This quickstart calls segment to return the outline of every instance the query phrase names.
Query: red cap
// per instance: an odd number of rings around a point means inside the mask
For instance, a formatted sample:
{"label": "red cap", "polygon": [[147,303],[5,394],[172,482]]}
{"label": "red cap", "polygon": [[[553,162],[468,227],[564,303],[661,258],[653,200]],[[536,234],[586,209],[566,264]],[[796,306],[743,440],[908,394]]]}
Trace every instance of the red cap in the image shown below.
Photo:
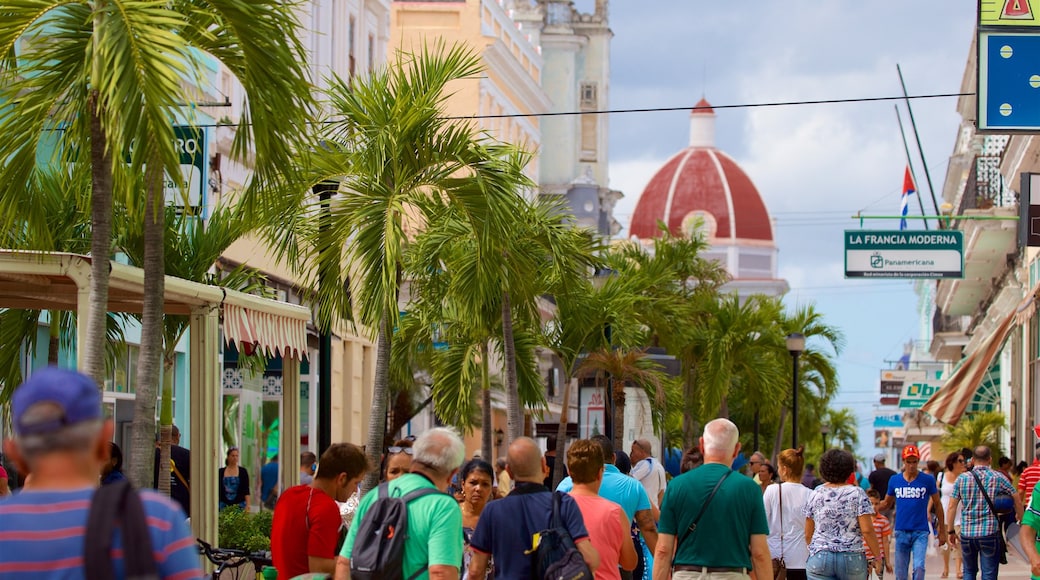
{"label": "red cap", "polygon": [[907,445],[903,448],[901,456],[904,460],[910,457],[920,458],[920,454],[918,448],[913,445]]}
{"label": "red cap", "polygon": [[1040,439],[1040,424],[1038,424],[1034,426],[1034,432],[1038,439],[1039,437]]}

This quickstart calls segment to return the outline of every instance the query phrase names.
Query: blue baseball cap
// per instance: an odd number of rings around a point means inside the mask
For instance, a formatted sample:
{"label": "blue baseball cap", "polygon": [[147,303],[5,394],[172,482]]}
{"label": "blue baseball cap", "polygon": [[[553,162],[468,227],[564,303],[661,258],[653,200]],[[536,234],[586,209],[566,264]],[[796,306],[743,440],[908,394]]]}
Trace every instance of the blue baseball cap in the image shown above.
{"label": "blue baseball cap", "polygon": [[[15,432],[18,436],[46,434],[68,426],[91,420],[102,419],[101,397],[97,385],[90,377],[75,371],[53,367],[49,367],[35,372],[17,388],[12,397],[12,412]],[[29,408],[39,403],[51,403],[61,408],[63,412],[61,417],[51,421],[28,423],[23,422],[23,415]]]}

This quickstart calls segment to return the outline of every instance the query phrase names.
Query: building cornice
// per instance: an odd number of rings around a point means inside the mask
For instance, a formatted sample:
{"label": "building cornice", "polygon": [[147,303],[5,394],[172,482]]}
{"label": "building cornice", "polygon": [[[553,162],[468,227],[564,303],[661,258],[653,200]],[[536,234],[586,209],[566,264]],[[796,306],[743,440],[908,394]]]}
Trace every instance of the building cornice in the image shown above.
{"label": "building cornice", "polygon": [[509,87],[512,91],[521,101],[520,112],[524,113],[545,111],[551,108],[552,102],[537,80],[533,79],[517,60],[500,39],[495,38],[485,49],[484,56],[489,71],[501,75],[504,86]]}

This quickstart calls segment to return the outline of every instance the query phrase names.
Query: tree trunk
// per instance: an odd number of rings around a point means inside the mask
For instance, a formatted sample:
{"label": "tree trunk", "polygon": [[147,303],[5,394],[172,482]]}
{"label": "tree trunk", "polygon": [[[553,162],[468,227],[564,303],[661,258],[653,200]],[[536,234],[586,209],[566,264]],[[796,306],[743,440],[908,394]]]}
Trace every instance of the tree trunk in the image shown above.
{"label": "tree trunk", "polygon": [[516,354],[514,338],[510,296],[509,292],[504,292],[502,308],[503,342],[505,356],[506,378],[507,433],[505,444],[507,448],[510,443],[524,434],[524,417],[519,396],[516,362]]}
{"label": "tree trunk", "polygon": [[[83,349],[82,371],[91,376],[103,390],[105,379],[105,351],[110,261],[111,255],[113,200],[112,157],[108,149],[107,138],[100,116],[103,104],[99,102],[98,90],[90,91],[88,107],[90,114],[90,147],[92,182],[91,207],[91,275],[89,293],[89,312],[87,316],[86,344],[77,344],[77,349]],[[104,12],[99,10],[95,19],[95,27]]]}
{"label": "tree trunk", "polygon": [[565,380],[563,395],[563,402],[561,406],[560,421],[558,429],[556,447],[556,455],[553,472],[552,485],[552,489],[555,490],[563,478],[563,473],[564,469],[568,419],[570,398],[572,385],[575,381],[568,375]]}
{"label": "tree trunk", "polygon": [[784,428],[787,416],[788,410],[787,406],[782,406],[780,412],[780,417],[776,435],[775,438],[771,457],[776,457],[783,450],[782,443],[784,435]]}
{"label": "tree trunk", "polygon": [[373,467],[366,475],[362,483],[361,496],[377,486],[380,474],[378,468],[381,461],[382,446],[385,434],[385,425],[387,409],[389,367],[391,350],[390,319],[389,313],[385,313],[381,319],[377,339],[377,354],[371,412],[368,428],[366,453],[369,463]]}
{"label": "tree trunk", "polygon": [[482,409],[481,450],[481,455],[486,461],[491,462],[493,458],[492,451],[493,420],[492,405],[492,400],[490,387],[489,358],[489,349],[486,343],[482,346],[481,375]]}
{"label": "tree trunk", "polygon": [[48,353],[48,366],[56,366],[58,363],[60,342],[61,312],[57,310],[51,310],[49,313],[50,319]]}
{"label": "tree trunk", "polygon": [[718,416],[720,418],[724,418],[729,419],[730,415],[728,405],[728,398],[725,396],[722,397]]}
{"label": "tree trunk", "polygon": [[613,410],[614,412],[612,420],[613,434],[612,433],[615,450],[625,450],[624,429],[624,423],[626,400],[625,385],[624,381],[619,381],[611,377],[607,379],[611,386],[613,401]]}
{"label": "tree trunk", "polygon": [[163,169],[158,158],[150,158],[146,172],[146,190],[143,235],[143,306],[141,322],[141,337],[137,369],[134,420],[132,424],[132,449],[129,475],[132,483],[139,488],[150,487],[153,480],[154,461],[155,413],[163,351],[164,307],[164,277],[165,273],[163,240],[165,224],[164,198],[162,185]]}
{"label": "tree trunk", "polygon": [[171,461],[171,455],[173,416],[174,365],[175,359],[174,344],[166,344],[163,359],[162,392],[160,415],[160,441],[159,445],[160,457],[159,463],[160,467],[160,475],[157,482],[158,489],[161,494],[168,497],[170,493],[171,479],[166,473],[164,466],[169,466]]}

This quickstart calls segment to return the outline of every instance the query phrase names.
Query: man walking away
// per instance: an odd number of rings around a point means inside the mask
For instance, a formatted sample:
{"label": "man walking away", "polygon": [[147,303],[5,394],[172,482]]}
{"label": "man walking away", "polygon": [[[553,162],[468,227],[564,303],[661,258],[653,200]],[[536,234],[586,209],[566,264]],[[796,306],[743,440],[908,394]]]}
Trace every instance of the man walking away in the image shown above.
{"label": "man walking away", "polygon": [[[414,579],[457,580],[463,557],[462,515],[456,499],[446,493],[434,493],[417,498],[406,505],[408,526],[404,547],[402,577]],[[434,489],[445,492],[463,462],[465,451],[464,443],[455,431],[449,428],[435,428],[424,432],[414,443],[410,473],[400,476],[387,484],[389,497],[401,497],[423,488]],[[369,491],[360,503],[336,565],[336,580],[350,579],[350,559],[359,529],[367,512],[379,495],[379,488]]]}
{"label": "man walking away", "polygon": [[752,568],[757,579],[773,578],[767,538],[768,526],[760,487],[748,478],[731,475],[730,466],[740,450],[739,433],[736,424],[720,417],[706,424],[700,442],[705,461],[704,465],[673,479],[666,491],[661,509],[660,533],[654,556],[653,580],[667,580],[674,563],[675,580],[737,580],[749,578],[748,573]]}
{"label": "man walking away", "polygon": [[[21,473],[32,473],[32,489],[20,491],[0,502],[0,577],[18,576],[48,579],[84,577],[87,560],[93,555],[84,553],[84,537],[93,533],[88,524],[88,514],[97,489],[103,465],[107,463],[113,430],[112,420],[104,420],[98,386],[88,376],[69,370],[47,368],[34,373],[14,392],[11,403],[15,439],[5,441],[5,452],[15,463]],[[152,555],[159,578],[200,578],[202,574],[196,543],[177,504],[149,490],[136,491],[143,508]],[[125,578],[125,538],[117,532],[113,535],[111,555],[115,578]]]}
{"label": "man walking away", "polygon": [[306,485],[312,483],[315,472],[315,466],[317,462],[317,457],[314,452],[305,451],[300,453],[300,483]]}
{"label": "man walking away", "polygon": [[[170,480],[170,497],[180,505],[186,516],[190,516],[190,451],[180,445],[181,434],[177,426],[173,424],[171,437],[170,456],[171,464],[168,469]],[[160,449],[155,449],[153,477],[153,488],[158,488],[159,464]]]}
{"label": "man walking away", "polygon": [[1019,496],[1006,478],[991,468],[992,457],[990,449],[985,446],[978,446],[973,452],[972,461],[973,471],[962,473],[955,481],[947,514],[947,521],[951,521],[957,507],[963,503],[961,514],[961,532],[959,538],[953,529],[949,529],[954,547],[959,543],[962,551],[964,578],[974,580],[981,569],[982,580],[995,580],[998,576],[1001,554],[999,548],[999,523],[981,489],[983,489],[992,501],[1000,492],[1014,496],[1016,519],[1021,521],[1023,513],[1023,507]]}
{"label": "man walking away", "polygon": [[348,443],[331,445],[322,455],[318,471],[312,482],[287,489],[274,509],[271,536],[271,547],[274,565],[280,578],[289,578],[309,573],[332,574],[335,570],[336,549],[343,524],[337,502],[346,502],[355,491],[359,482],[369,468],[365,454],[359,447]]}
{"label": "man walking away", "polygon": [[643,439],[633,441],[630,454],[633,467],[630,475],[642,484],[651,502],[655,508],[659,508],[667,483],[666,474],[663,464],[652,456],[652,447],[650,441]]}
{"label": "man walking away", "polygon": [[276,453],[261,469],[260,475],[261,481],[261,505],[269,509],[274,509],[278,496],[278,481],[279,469],[278,456]]}
{"label": "man walking away", "polygon": [[[535,534],[549,527],[552,517],[553,495],[543,483],[549,469],[536,442],[525,436],[514,440],[507,452],[507,469],[514,482],[514,488],[510,495],[500,500],[489,502],[481,515],[471,541],[474,552],[469,569],[469,578],[482,578],[490,557],[494,564],[494,576],[496,580],[530,580],[532,573],[534,538]],[[592,545],[578,505],[572,497],[564,494],[560,506],[560,518],[589,568],[595,572],[600,563],[598,553]],[[602,565],[617,567],[617,562],[606,562]]]}
{"label": "man walking away", "polygon": [[885,499],[879,506],[879,512],[895,507],[895,520],[894,531],[895,545],[894,564],[896,580],[908,580],[908,568],[912,560],[913,580],[925,580],[925,562],[930,532],[928,512],[930,506],[935,506],[939,546],[943,546],[948,539],[938,491],[934,477],[927,473],[919,471],[920,454],[916,446],[907,444],[901,452],[905,468],[903,473],[890,477]]}
{"label": "man walking away", "polygon": [[1036,443],[1033,463],[1022,471],[1018,481],[1018,486],[1019,496],[1024,505],[1028,499],[1031,498],[1033,490],[1040,479],[1040,443]]}

